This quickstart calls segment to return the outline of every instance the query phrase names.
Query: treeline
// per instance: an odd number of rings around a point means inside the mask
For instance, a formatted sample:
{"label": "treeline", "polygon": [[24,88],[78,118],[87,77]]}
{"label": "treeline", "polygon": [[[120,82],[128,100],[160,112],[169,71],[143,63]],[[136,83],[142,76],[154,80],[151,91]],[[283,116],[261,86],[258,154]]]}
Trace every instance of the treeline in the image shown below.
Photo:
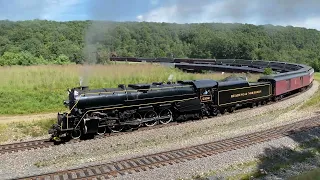
{"label": "treeline", "polygon": [[182,24],[135,22],[103,22],[81,21],[61,22],[37,20],[31,21],[20,21],[16,22],[8,21],[0,21],[0,65],[16,65],[84,63],[85,61],[99,63],[107,63],[111,52],[119,56],[144,57],[215,58],[257,59],[283,61],[302,63],[312,65],[318,72],[320,69],[320,32],[316,30],[302,28],[274,26],[270,25],[259,26],[244,24],[224,24],[220,23]]}

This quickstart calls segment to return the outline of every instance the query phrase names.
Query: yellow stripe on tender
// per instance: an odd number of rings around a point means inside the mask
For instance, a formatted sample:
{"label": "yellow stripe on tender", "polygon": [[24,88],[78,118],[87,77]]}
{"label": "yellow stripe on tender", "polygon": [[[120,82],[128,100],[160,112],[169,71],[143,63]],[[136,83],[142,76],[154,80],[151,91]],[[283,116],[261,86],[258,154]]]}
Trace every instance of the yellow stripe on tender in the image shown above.
{"label": "yellow stripe on tender", "polygon": [[224,90],[220,90],[219,92],[228,91],[242,89],[244,89],[258,87],[268,85],[270,86],[270,84],[265,84],[261,85],[251,86],[247,87],[237,88]]}

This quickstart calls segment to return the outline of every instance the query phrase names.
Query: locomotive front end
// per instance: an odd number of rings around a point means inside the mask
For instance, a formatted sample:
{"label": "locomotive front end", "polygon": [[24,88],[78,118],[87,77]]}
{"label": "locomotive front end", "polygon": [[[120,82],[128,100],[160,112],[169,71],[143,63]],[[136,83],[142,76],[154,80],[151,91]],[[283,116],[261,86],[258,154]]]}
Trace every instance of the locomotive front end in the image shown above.
{"label": "locomotive front end", "polygon": [[81,92],[88,88],[89,87],[76,87],[78,88],[73,88],[68,90],[68,99],[63,101],[63,104],[68,108],[69,112],[59,113],[57,115],[57,123],[52,125],[52,126],[48,131],[49,134],[51,134],[51,138],[50,139],[54,141],[59,141],[61,140],[60,137],[65,134],[70,127],[71,129],[71,122],[73,122],[75,115],[76,114],[78,110],[76,106],[77,105],[77,101],[79,100]]}
{"label": "locomotive front end", "polygon": [[50,140],[56,141],[60,141],[60,138],[63,133],[62,130],[63,123],[67,121],[66,120],[67,118],[66,113],[61,114],[59,112],[57,115],[57,123],[52,125],[50,129],[48,131],[49,134],[51,134],[51,136]]}

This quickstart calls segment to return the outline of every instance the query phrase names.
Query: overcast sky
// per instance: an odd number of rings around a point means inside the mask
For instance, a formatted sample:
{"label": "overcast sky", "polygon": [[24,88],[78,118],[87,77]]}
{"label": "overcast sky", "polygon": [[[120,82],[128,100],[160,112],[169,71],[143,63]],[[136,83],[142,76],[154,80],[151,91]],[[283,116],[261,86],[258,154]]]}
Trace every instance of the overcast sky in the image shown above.
{"label": "overcast sky", "polygon": [[81,20],[104,20],[127,21],[141,21],[164,22],[188,23],[211,22],[217,22],[230,23],[234,22],[241,23],[260,24],[289,25],[310,28],[314,28],[320,30],[320,0],[227,0],[0,0],[0,19],[18,20],[43,19],[60,21]]}

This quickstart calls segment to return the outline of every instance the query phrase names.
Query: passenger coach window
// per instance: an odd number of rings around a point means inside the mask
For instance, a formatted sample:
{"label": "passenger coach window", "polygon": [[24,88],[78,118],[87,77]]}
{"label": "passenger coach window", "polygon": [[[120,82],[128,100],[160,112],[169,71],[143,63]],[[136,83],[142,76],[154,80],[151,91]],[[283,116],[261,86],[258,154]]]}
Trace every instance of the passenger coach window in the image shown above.
{"label": "passenger coach window", "polygon": [[303,77],[300,77],[300,84],[303,85]]}

